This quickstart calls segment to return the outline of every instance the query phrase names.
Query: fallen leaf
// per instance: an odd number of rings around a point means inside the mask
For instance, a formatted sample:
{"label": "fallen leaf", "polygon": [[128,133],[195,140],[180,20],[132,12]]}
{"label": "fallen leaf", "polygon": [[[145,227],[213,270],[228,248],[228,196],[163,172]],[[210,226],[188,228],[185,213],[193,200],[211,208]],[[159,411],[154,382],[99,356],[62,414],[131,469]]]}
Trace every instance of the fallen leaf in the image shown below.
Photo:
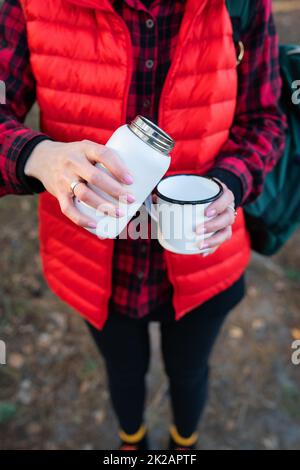
{"label": "fallen leaf", "polygon": [[262,440],[262,442],[264,446],[267,450],[274,450],[278,448],[278,440],[277,436],[273,435],[266,437]]}
{"label": "fallen leaf", "polygon": [[91,389],[91,383],[88,381],[83,381],[80,386],[80,392],[81,394],[85,394],[87,392]]}
{"label": "fallen leaf", "polygon": [[230,338],[237,339],[239,339],[243,337],[244,336],[244,332],[243,332],[242,328],[234,326],[236,327],[230,327],[229,334]]}
{"label": "fallen leaf", "polygon": [[247,290],[249,296],[252,297],[257,297],[258,295],[258,289],[254,286],[249,286],[248,288],[248,292]]}
{"label": "fallen leaf", "polygon": [[51,345],[52,339],[50,335],[46,333],[41,333],[38,339],[38,345],[42,348],[47,348]]}
{"label": "fallen leaf", "polygon": [[32,435],[37,434],[39,434],[41,432],[42,428],[40,424],[35,422],[31,422],[27,427],[27,432]]}
{"label": "fallen leaf", "polygon": [[104,419],[104,412],[103,410],[99,410],[97,411],[93,414],[95,421],[98,425],[102,423]]}
{"label": "fallen leaf", "polygon": [[258,318],[253,320],[252,325],[253,329],[257,330],[262,329],[265,325],[265,324],[264,320]]}
{"label": "fallen leaf", "polygon": [[300,340],[300,328],[295,328],[291,330],[291,332],[293,339],[298,340]]}
{"label": "fallen leaf", "polygon": [[228,420],[230,421],[227,421],[225,425],[225,429],[230,432],[236,429],[236,422],[232,420]]}
{"label": "fallen leaf", "polygon": [[24,364],[24,360],[23,356],[19,353],[11,353],[9,356],[8,360],[8,364],[12,367],[16,369],[21,369]]}

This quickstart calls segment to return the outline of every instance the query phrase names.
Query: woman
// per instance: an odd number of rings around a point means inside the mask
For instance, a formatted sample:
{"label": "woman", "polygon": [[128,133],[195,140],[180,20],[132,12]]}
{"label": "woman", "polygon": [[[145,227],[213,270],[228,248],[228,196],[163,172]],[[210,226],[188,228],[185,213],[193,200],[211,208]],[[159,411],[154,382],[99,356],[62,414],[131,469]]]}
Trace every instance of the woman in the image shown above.
{"label": "woman", "polygon": [[[1,11],[0,79],[6,83],[6,105],[1,106],[1,194],[40,193],[40,225],[41,251],[45,276],[52,289],[84,317],[105,361],[111,398],[120,426],[121,449],[146,449],[148,445],[147,428],[144,422],[145,380],[150,358],[148,328],[150,321],[160,322],[163,360],[170,387],[173,422],[170,427],[169,449],[191,449],[196,447],[198,423],[206,403],[210,354],[221,327],[229,312],[244,296],[244,273],[250,258],[250,244],[244,221],[242,206],[256,198],[261,192],[266,172],[272,168],[283,151],[285,121],[278,107],[281,84],[278,63],[278,44],[271,11],[271,0],[256,0],[251,25],[242,38],[246,54],[238,68],[230,18],[224,0],[126,0],[122,1],[104,0],[6,0]],[[116,197],[122,196],[129,204],[135,200],[129,189],[133,179],[116,154],[107,151],[103,145],[118,126],[132,119],[139,113],[158,123],[176,142],[169,173],[195,173],[217,177],[224,188],[223,196],[207,208],[206,233],[216,232],[206,244],[210,255],[177,255],[163,250],[156,240],[99,240],[81,227],[95,227],[93,221],[79,213],[72,204],[74,195],[96,208],[104,201],[85,185],[88,181]],[[22,123],[36,96],[41,110],[41,133],[26,128]],[[104,163],[117,179],[105,176],[93,165],[97,162]],[[115,205],[108,208],[111,215],[119,216]]]}

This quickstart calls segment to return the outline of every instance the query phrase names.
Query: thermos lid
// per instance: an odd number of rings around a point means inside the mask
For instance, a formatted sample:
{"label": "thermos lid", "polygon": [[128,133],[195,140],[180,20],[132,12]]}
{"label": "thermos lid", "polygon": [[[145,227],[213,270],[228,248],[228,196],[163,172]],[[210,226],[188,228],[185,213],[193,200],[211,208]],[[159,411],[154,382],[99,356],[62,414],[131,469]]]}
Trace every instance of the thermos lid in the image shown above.
{"label": "thermos lid", "polygon": [[156,125],[148,119],[139,115],[130,123],[129,127],[138,137],[153,148],[157,150],[166,155],[168,155],[175,145],[175,141],[166,133]]}

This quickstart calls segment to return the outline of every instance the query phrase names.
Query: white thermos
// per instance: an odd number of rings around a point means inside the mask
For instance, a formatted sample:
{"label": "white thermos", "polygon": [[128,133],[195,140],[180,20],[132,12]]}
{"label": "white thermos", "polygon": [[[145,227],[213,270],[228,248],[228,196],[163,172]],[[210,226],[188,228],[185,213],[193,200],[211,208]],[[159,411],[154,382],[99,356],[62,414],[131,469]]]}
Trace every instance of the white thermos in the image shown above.
{"label": "white thermos", "polygon": [[[120,127],[115,131],[105,145],[116,152],[126,165],[133,178],[133,183],[128,188],[135,198],[135,203],[127,204],[117,201],[119,208],[124,212],[124,216],[116,218],[98,211],[75,198],[74,202],[79,211],[89,216],[98,224],[96,229],[87,228],[89,231],[102,238],[116,238],[126,226],[161,179],[168,169],[171,161],[169,154],[175,144],[174,140],[161,129],[148,119],[142,116],[138,116],[128,125],[126,124]],[[109,201],[113,201],[113,198],[106,193],[91,185],[89,185],[94,191]],[[100,164],[95,165],[102,171],[109,171]]]}

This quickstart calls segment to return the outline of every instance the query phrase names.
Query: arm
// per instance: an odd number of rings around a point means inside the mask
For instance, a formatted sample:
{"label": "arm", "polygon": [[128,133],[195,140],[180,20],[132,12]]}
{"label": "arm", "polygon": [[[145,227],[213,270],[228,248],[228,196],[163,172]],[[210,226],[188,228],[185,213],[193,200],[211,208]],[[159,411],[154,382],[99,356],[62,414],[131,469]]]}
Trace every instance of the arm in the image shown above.
{"label": "arm", "polygon": [[271,0],[257,0],[257,10],[251,28],[242,38],[245,48],[245,55],[238,69],[238,76],[239,84],[236,114],[229,138],[223,147],[215,162],[213,169],[208,173],[220,179],[231,189],[232,174],[236,177],[234,185],[239,179],[241,190],[241,199],[237,205],[243,205],[256,199],[262,191],[266,173],[272,169],[282,154],[284,148],[286,120],[278,105],[281,92],[281,82],[278,55],[278,40],[271,8]]}
{"label": "arm", "polygon": [[[35,82],[29,63],[29,54],[26,37],[26,26],[22,10],[18,0],[5,0],[0,12],[0,78],[5,84],[6,91],[5,104],[0,104],[0,196],[8,193],[21,194],[32,193],[34,189],[30,187],[31,179],[26,180],[19,168],[22,162],[37,143],[50,138],[45,135],[28,128],[23,123],[26,116],[35,101]],[[39,191],[43,189],[43,185],[39,182],[32,179],[33,188]]]}
{"label": "arm", "polygon": [[[78,225],[96,228],[95,222],[90,218],[81,214],[75,207],[73,203],[73,195],[70,190],[70,186],[73,181],[83,180],[93,184],[116,198],[131,203],[135,200],[128,192],[127,186],[133,182],[126,168],[117,155],[110,151],[106,147],[89,141],[65,143],[61,142],[54,142],[46,135],[28,128],[22,123],[35,100],[35,81],[30,66],[26,32],[26,25],[22,10],[18,0],[5,0],[0,12],[0,79],[6,84],[6,103],[0,106],[0,196],[7,194],[25,194],[46,190],[56,197],[64,214],[71,220]],[[95,208],[116,217],[122,216],[121,212],[116,205],[99,196],[85,184],[81,184],[76,187],[76,194],[83,201]],[[103,163],[111,172],[115,178],[105,174],[94,166],[96,162]]]}

